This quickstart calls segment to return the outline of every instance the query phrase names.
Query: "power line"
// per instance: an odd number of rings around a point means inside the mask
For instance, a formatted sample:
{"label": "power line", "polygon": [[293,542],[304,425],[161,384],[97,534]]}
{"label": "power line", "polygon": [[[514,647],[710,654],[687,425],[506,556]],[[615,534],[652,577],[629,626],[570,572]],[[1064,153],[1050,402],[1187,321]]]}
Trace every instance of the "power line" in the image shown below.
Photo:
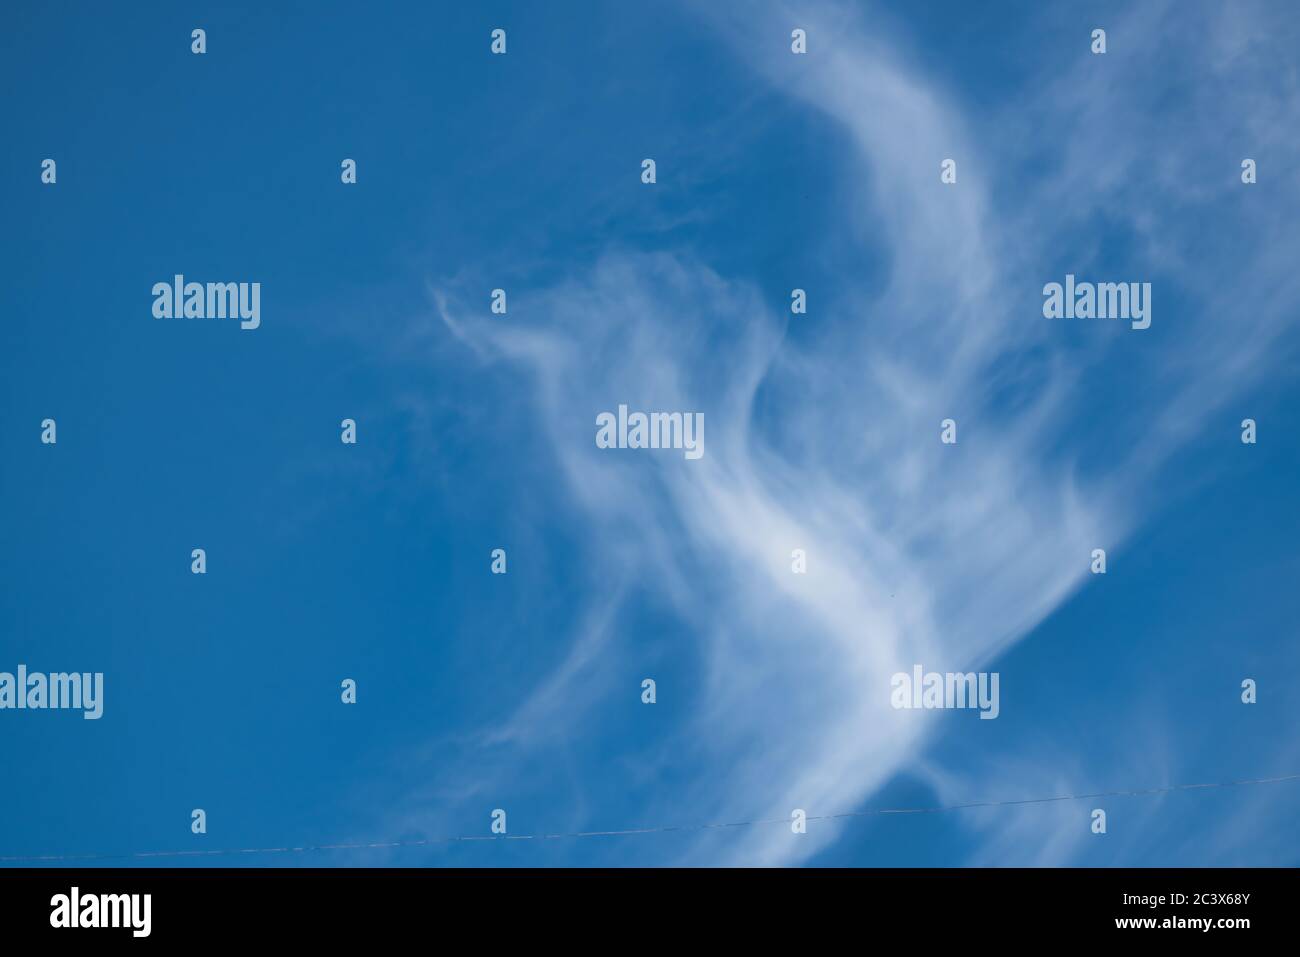
{"label": "power line", "polygon": [[[773,819],[686,825],[656,826],[610,830],[565,832],[528,835],[476,835],[397,841],[342,843],[295,846],[194,850],[171,850],[110,854],[1,856],[0,863],[45,863],[71,861],[145,860],[165,858],[204,857],[249,854],[266,854],[424,847],[466,842],[517,841],[538,841],[581,838],[630,836],[660,833],[697,831],[791,823],[789,817]],[[827,815],[807,815],[807,821],[824,821],[892,814],[927,814],[983,808],[1033,805],[1069,801],[1115,797],[1147,796],[1183,791],[1214,789],[1279,783],[1300,780],[1300,773],[1278,777],[1195,784],[1183,784],[1132,790],[1117,790],[1026,799],[975,802],[943,806],[903,808],[873,808]]]}

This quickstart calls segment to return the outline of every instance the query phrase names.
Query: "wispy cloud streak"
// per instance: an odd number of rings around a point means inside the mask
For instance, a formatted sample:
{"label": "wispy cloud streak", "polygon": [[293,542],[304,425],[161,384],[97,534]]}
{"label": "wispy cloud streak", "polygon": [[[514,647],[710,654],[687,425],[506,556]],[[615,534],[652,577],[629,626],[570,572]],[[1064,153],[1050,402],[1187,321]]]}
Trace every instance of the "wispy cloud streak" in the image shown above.
{"label": "wispy cloud streak", "polygon": [[[939,670],[976,670],[1025,635],[1081,584],[1092,547],[1117,544],[1153,503],[1135,492],[1227,397],[1264,369],[1270,348],[1292,327],[1296,278],[1285,262],[1296,246],[1287,221],[1266,208],[1243,213],[1259,254],[1241,259],[1251,277],[1215,284],[1151,220],[1134,180],[1155,149],[1186,132],[1175,116],[1148,128],[1141,84],[1152,64],[1123,60],[1069,63],[1057,81],[988,128],[967,129],[960,102],[841,9],[800,7],[798,19],[818,47],[816,59],[754,55],[795,21],[784,15],[713,17],[763,79],[848,134],[854,153],[835,165],[846,215],[870,226],[889,249],[889,281],[870,297],[848,280],[833,295],[834,333],[794,342],[784,312],[744,279],[720,276],[688,249],[672,255],[612,251],[587,271],[535,296],[529,324],[464,320],[453,293],[439,291],[438,313],[471,356],[527,371],[538,420],[549,435],[567,491],[588,519],[587,546],[610,578],[671,609],[695,636],[705,703],[677,744],[681,758],[701,768],[695,786],[646,808],[646,820],[737,819],[848,811],[918,758],[930,725],[924,716],[889,708],[889,677],[919,662]],[[1041,320],[1037,288],[1054,276],[1036,243],[1073,236],[1101,210],[1127,220],[1142,246],[1132,260],[1161,271],[1156,326],[1177,325],[1152,355],[1137,332],[1063,345],[1076,332]],[[1162,404],[1153,426],[1136,410],[1107,423],[1112,434],[1142,437],[1105,463],[1081,469],[1058,435],[1090,415],[1089,367],[1127,350]],[[594,415],[622,402],[637,408],[704,410],[708,424],[707,453],[699,462],[595,448]],[[584,679],[617,612],[603,606],[564,663],[491,739],[535,747],[538,728],[560,726],[591,687]],[[686,861],[768,864],[804,861],[835,837],[832,827],[796,837],[783,830],[701,835]],[[992,171],[1020,166],[1015,151],[1034,151],[1034,137],[1082,144],[1020,191],[993,182]],[[1201,52],[1229,79],[1257,37],[1237,37]],[[940,185],[939,161],[959,158],[959,186]],[[1232,309],[1252,317],[1249,335],[1231,332],[1223,317]],[[939,444],[940,420],[958,420],[958,445]],[[808,575],[790,573],[793,548],[808,551]],[[1223,202],[1232,169],[1202,203]],[[1272,148],[1291,156],[1295,137],[1274,137]],[[1069,841],[1043,852],[1050,860],[1069,856]],[[1090,250],[1079,267],[1114,260]],[[1137,12],[1134,29],[1152,29],[1148,12]],[[1281,96],[1262,107],[1295,113]],[[1173,200],[1179,181],[1155,184]]]}

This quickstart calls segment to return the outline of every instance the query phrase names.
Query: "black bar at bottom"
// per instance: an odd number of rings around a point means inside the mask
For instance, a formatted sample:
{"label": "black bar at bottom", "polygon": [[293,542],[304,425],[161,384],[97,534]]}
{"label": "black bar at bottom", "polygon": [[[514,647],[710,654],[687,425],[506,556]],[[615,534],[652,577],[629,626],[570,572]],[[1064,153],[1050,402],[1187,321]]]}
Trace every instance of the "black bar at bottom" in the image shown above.
{"label": "black bar at bottom", "polygon": [[88,945],[119,939],[214,943],[281,940],[299,945],[380,942],[433,930],[487,931],[493,943],[519,935],[523,941],[648,941],[717,935],[731,943],[821,939],[829,933],[854,935],[908,927],[928,941],[1103,936],[1185,940],[1195,936],[1221,943],[1284,932],[1296,920],[1296,869],[1112,869],[676,870],[116,869],[0,869],[0,925],[7,943],[36,937]]}

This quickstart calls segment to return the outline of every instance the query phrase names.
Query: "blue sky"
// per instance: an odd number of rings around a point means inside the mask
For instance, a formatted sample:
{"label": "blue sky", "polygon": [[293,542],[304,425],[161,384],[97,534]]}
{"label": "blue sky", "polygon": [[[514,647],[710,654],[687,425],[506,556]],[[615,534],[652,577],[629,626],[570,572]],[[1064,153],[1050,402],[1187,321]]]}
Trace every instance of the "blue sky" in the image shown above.
{"label": "blue sky", "polygon": [[[6,264],[0,407],[0,669],[104,671],[105,715],[0,711],[0,857],[205,850],[486,836],[496,807],[514,835],[779,819],[876,807],[935,806],[1300,773],[1296,406],[1300,15],[1289,3],[565,4],[10,4],[4,12],[0,262]],[[1296,865],[1300,783],[1234,789],[905,816],[639,835],[184,858],[167,863],[451,865]],[[617,406],[705,412],[706,457],[596,449],[593,418]],[[1001,716],[890,710],[889,675],[912,667],[1001,673]],[[1153,324],[1043,319],[1041,287],[1064,276],[1153,283]],[[151,286],[173,277],[262,283],[262,325],[153,319]],[[1091,807],[1108,810],[1107,834],[1089,833]],[[492,288],[508,290],[508,315],[488,311]],[[808,551],[808,575],[790,574],[791,549]],[[958,421],[958,444],[940,444],[939,421]],[[338,441],[343,417],[358,421],[356,446]],[[193,547],[207,549],[207,575],[189,573]],[[208,834],[190,834],[190,809],[207,811]],[[790,315],[794,287],[808,290],[808,314]],[[1095,547],[1109,554],[1105,577],[1087,571]],[[495,27],[507,29],[508,54],[488,52]],[[357,680],[358,703],[340,703],[339,681]],[[508,575],[489,573],[496,547],[508,550]],[[1257,445],[1239,441],[1245,417],[1260,423]],[[807,30],[808,54],[789,52],[793,28]],[[1258,161],[1259,183],[1240,183],[1244,157]],[[58,420],[58,444],[40,444],[45,417]],[[1107,53],[1088,52],[1093,28],[1107,29]],[[339,182],[343,158],[357,159],[358,183]],[[1259,682],[1258,704],[1239,701],[1245,677]],[[944,158],[957,159],[958,183],[939,183]],[[208,53],[190,54],[193,28],[207,30]],[[657,680],[658,703],[641,704],[642,678]],[[40,183],[44,158],[58,161],[57,184]],[[657,183],[639,181],[644,157],[657,160]]]}

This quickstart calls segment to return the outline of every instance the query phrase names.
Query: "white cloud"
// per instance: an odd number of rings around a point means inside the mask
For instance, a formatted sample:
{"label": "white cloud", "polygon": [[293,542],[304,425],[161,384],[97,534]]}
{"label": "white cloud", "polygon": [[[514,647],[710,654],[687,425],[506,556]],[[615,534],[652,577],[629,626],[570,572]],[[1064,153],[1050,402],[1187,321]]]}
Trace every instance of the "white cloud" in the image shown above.
{"label": "white cloud", "polygon": [[[702,767],[696,787],[645,810],[670,823],[781,818],[798,806],[815,815],[850,810],[921,754],[928,725],[924,715],[889,708],[889,675],[919,662],[934,670],[978,670],[1033,628],[1081,583],[1092,547],[1119,542],[1148,502],[1134,498],[1131,482],[1146,479],[1243,377],[1258,374],[1266,346],[1290,320],[1257,282],[1247,300],[1259,324],[1249,342],[1225,333],[1214,307],[1244,301],[1235,281],[1181,316],[1165,306],[1155,321],[1182,326],[1148,367],[1171,409],[1132,457],[1123,452],[1083,477],[1057,449],[1059,431],[1089,411],[1078,368],[1115,350],[1142,348],[1141,332],[1101,339],[1067,361],[1052,335],[1073,335],[1038,318],[1036,291],[1019,299],[1006,291],[1046,279],[1031,269],[1038,236],[1057,233],[1045,196],[1069,204],[1073,219],[1132,196],[1144,146],[1133,128],[1115,149],[1100,141],[1104,125],[1135,96],[1120,75],[1090,80],[1097,63],[1083,59],[1027,110],[1061,136],[1077,120],[1097,162],[1070,151],[1063,171],[1046,186],[1028,186],[1013,209],[984,180],[1018,149],[1016,124],[971,132],[944,91],[898,60],[883,37],[863,32],[831,7],[800,11],[820,58],[812,69],[754,59],[755,70],[847,131],[857,151],[839,169],[845,211],[885,240],[892,264],[887,286],[872,300],[846,285],[834,310],[855,320],[802,347],[785,335],[784,303],[770,304],[747,281],[722,277],[691,255],[611,253],[588,271],[535,296],[528,323],[464,321],[452,296],[440,295],[439,313],[476,355],[527,369],[538,419],[550,436],[569,493],[588,517],[589,549],[617,587],[664,601],[695,634],[707,703],[679,744]],[[602,604],[563,665],[491,739],[531,748],[599,687],[588,680],[616,610]],[[596,449],[594,416],[623,402],[641,409],[705,411],[705,458]],[[836,836],[836,827],[820,826],[797,838],[780,826],[702,833],[687,862],[773,864],[803,861]],[[738,49],[757,49],[753,36],[782,22],[747,16],[729,24]],[[1266,252],[1252,266],[1287,284],[1282,253]],[[959,157],[959,186],[940,185],[939,161]],[[949,416],[959,422],[958,446],[940,445],[939,422]],[[1191,389],[1162,370],[1193,367],[1205,376]],[[790,550],[808,550],[809,575],[790,574]],[[1015,821],[989,847],[1024,840]],[[1050,115],[1073,98],[1088,103],[1082,114]],[[1218,369],[1199,360],[1207,346],[1217,348]],[[1025,394],[1004,402],[1004,376]],[[1162,260],[1180,266],[1187,250],[1172,250]],[[1127,215],[1143,229],[1142,209],[1130,204]],[[1063,859],[1073,843],[1043,852]],[[1172,301],[1165,284],[1156,303]]]}

